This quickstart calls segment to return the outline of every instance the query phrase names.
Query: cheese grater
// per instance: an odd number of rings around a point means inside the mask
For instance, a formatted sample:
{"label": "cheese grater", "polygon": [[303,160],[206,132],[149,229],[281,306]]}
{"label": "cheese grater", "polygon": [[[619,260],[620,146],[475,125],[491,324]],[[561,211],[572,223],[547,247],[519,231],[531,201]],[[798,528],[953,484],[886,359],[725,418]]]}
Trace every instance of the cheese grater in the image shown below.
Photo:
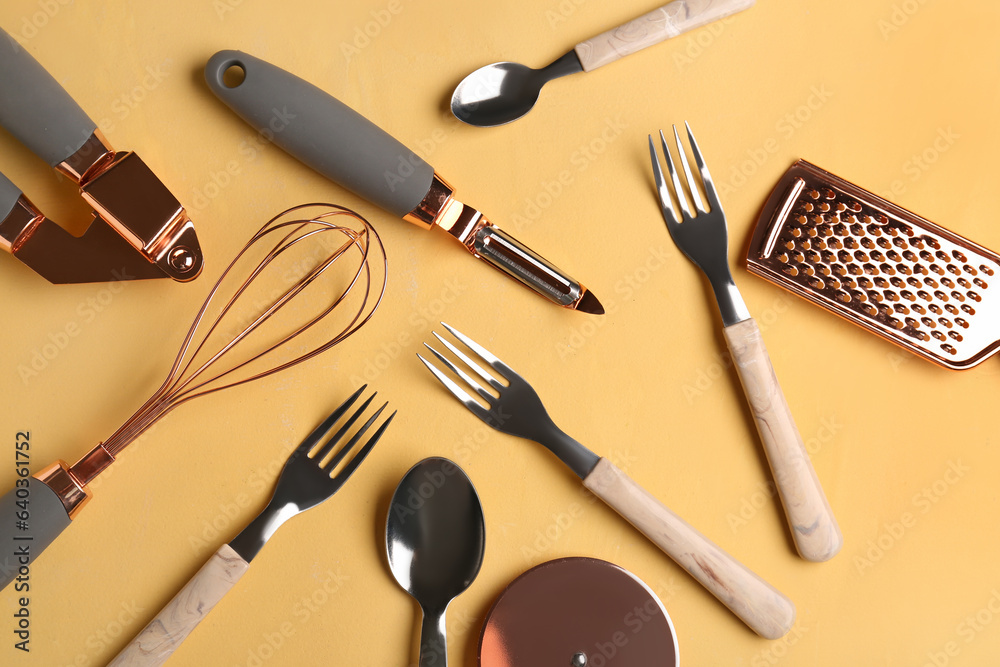
{"label": "cheese grater", "polygon": [[754,231],[747,256],[748,270],[849,320],[926,359],[954,370],[971,368],[1000,350],[1000,288],[989,289],[1000,277],[1000,258],[997,254],[801,159],[786,172],[767,200]]}

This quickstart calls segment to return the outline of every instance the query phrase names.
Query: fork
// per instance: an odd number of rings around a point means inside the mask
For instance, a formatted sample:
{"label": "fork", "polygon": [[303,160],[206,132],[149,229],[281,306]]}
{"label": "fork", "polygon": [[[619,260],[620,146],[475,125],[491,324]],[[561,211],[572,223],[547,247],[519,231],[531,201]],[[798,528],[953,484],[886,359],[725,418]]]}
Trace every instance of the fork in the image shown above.
{"label": "fork", "polygon": [[489,407],[484,406],[436,366],[421,355],[417,355],[435,377],[478,418],[498,431],[537,442],[550,450],[583,480],[584,486],[606,503],[660,548],[758,634],[769,639],[777,639],[789,631],[795,619],[795,609],[791,601],[675,514],[607,459],[598,456],[558,428],[548,415],[538,395],[528,382],[502,361],[470,338],[442,322],[443,327],[507,382],[505,386],[457,347],[435,332],[431,332],[461,363],[499,395],[494,395],[461,368],[431,346],[424,343],[439,362],[469,386]]}
{"label": "fork", "polygon": [[690,126],[685,122],[690,147],[701,175],[701,182],[710,208],[706,209],[677,131],[673,128],[676,148],[696,212],[690,208],[665,137],[660,130],[662,149],[681,214],[675,209],[670,186],[664,177],[652,136],[648,138],[654,175],[663,214],[671,237],[684,254],[701,269],[710,281],[722,316],[725,337],[755,421],[798,552],[804,559],[815,562],[827,561],[837,554],[843,543],[842,535],[813,467],[776,376],[757,324],[751,316],[732,278],[727,259],[727,227],[726,218],[710,175]]}
{"label": "fork", "polygon": [[375,393],[355,411],[328,442],[320,444],[367,387],[363,386],[329,415],[290,455],[283,468],[271,499],[263,511],[231,542],[223,545],[199,571],[108,666],[113,667],[162,665],[248,569],[249,564],[270,537],[288,519],[323,502],[339,490],[368,455],[395,416],[395,411],[382,423],[363,446],[349,460],[347,456],[387,406],[382,405],[333,456],[329,457],[372,402]]}

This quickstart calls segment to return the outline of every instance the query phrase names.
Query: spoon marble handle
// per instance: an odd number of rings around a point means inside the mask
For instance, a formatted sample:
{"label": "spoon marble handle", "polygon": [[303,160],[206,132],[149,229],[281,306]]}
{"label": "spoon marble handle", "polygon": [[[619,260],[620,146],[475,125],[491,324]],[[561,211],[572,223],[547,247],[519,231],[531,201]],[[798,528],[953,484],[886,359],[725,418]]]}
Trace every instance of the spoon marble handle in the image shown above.
{"label": "spoon marble handle", "polygon": [[651,12],[576,45],[575,50],[584,70],[588,72],[643,49],[754,6],[755,0],[676,0]]}

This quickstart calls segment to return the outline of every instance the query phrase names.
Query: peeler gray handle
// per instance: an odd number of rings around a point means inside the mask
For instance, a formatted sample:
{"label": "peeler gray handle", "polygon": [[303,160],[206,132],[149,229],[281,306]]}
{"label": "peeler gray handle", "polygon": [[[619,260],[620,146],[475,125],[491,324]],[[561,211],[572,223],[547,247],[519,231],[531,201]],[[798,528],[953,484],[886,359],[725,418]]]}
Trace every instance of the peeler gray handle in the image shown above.
{"label": "peeler gray handle", "polygon": [[0,123],[14,136],[37,155],[54,167],[76,152],[95,131],[96,125],[60,85],[30,54],[5,32],[0,29]]}
{"label": "peeler gray handle", "polygon": [[20,189],[0,172],[0,221],[3,221],[11,211],[22,193]]}
{"label": "peeler gray handle", "polygon": [[[205,74],[208,85],[221,100],[264,136],[315,170],[363,198],[400,217],[415,209],[429,190],[434,170],[418,156],[373,123],[317,87],[267,62],[238,51],[227,50],[216,53],[206,64]],[[230,88],[223,81],[223,74],[234,65],[244,71],[244,80]]]}
{"label": "peeler gray handle", "polygon": [[4,589],[14,580],[27,574],[26,570],[37,558],[40,553],[70,524],[71,520],[58,496],[47,485],[32,477],[27,477],[28,486],[16,487],[0,500],[0,590]]}

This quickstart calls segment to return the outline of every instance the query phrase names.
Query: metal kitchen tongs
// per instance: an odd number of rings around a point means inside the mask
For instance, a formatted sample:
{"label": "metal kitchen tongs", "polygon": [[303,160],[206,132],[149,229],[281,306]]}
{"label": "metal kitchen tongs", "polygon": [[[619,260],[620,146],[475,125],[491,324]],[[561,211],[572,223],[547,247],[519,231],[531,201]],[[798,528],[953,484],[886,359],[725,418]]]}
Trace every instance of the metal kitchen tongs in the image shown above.
{"label": "metal kitchen tongs", "polygon": [[96,125],[57,82],[22,46],[0,29],[0,124],[33,152],[79,185],[82,198],[94,209],[92,224],[77,238],[46,218],[11,181],[0,173],[0,246],[52,283],[75,283],[160,278],[168,277],[178,281],[192,281],[201,271],[203,260],[196,232],[183,207],[140,158],[130,151],[114,151]]}

